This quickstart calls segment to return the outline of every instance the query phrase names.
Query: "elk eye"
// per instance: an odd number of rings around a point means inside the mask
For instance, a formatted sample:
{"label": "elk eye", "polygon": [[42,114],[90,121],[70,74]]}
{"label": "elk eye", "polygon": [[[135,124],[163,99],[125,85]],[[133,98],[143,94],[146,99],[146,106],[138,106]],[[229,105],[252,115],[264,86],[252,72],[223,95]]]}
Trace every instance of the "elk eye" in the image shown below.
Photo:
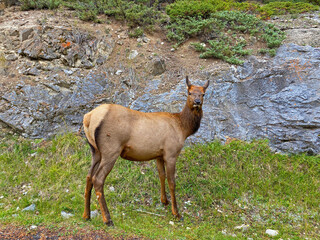
{"label": "elk eye", "polygon": [[188,91],[188,95],[191,95],[190,91],[189,93]]}
{"label": "elk eye", "polygon": [[203,98],[205,95],[206,94],[203,94]]}

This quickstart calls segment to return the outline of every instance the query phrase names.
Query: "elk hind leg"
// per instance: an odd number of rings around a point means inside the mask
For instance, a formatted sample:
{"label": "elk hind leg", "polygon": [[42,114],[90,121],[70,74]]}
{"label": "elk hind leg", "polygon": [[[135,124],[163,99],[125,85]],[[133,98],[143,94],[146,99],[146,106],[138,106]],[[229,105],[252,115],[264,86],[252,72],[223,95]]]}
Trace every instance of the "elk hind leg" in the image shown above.
{"label": "elk hind leg", "polygon": [[85,198],[85,207],[83,217],[83,219],[88,220],[90,219],[90,208],[91,194],[93,186],[92,179],[93,176],[97,170],[98,169],[101,158],[101,155],[99,151],[96,151],[92,150],[92,164],[88,174],[86,178]]}
{"label": "elk hind leg", "polygon": [[109,174],[113,167],[121,151],[118,152],[113,154],[102,154],[102,159],[98,168],[92,179],[93,185],[95,189],[96,195],[99,202],[100,207],[103,220],[104,223],[109,226],[113,226],[113,223],[110,216],[110,212],[109,211],[105,200],[104,191],[104,183],[107,176]]}

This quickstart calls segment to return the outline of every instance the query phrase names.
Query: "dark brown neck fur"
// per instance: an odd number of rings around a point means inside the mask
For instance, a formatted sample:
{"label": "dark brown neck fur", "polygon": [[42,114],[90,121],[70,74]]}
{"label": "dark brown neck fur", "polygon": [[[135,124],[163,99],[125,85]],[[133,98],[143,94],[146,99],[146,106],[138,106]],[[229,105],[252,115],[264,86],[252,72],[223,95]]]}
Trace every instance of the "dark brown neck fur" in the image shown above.
{"label": "dark brown neck fur", "polygon": [[196,108],[190,109],[190,108],[187,103],[181,113],[179,113],[179,116],[186,138],[191,135],[195,133],[196,133],[200,126],[200,124],[203,114],[202,108]]}

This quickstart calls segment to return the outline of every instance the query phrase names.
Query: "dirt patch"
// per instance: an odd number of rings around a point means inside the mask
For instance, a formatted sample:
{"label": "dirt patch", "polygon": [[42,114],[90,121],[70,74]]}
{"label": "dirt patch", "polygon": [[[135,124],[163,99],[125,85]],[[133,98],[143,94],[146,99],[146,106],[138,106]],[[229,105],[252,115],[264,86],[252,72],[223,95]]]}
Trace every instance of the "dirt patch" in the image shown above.
{"label": "dirt patch", "polygon": [[107,240],[126,239],[130,239],[132,240],[141,238],[118,236],[120,237],[116,237],[112,236],[103,230],[98,230],[78,229],[54,228],[49,229],[48,227],[38,226],[33,229],[25,227],[10,225],[5,226],[0,224],[0,239],[12,240],[16,239],[25,240],[81,240],[95,240],[102,239]]}

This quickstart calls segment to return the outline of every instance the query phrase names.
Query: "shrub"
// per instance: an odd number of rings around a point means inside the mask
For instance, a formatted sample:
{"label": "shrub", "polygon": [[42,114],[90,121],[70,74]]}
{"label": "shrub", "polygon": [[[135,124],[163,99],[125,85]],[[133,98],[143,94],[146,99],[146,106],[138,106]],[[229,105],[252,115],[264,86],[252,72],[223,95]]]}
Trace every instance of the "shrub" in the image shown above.
{"label": "shrub", "polygon": [[309,3],[299,2],[295,3],[291,2],[282,2],[278,1],[276,2],[271,2],[259,8],[259,11],[262,17],[262,18],[266,18],[270,16],[277,15],[290,14],[294,14],[307,12],[314,11],[319,9],[319,7],[311,4]]}
{"label": "shrub", "polygon": [[61,1],[59,0],[20,0],[21,6],[21,10],[27,11],[25,10],[40,9],[55,9],[59,7],[61,3]]}
{"label": "shrub", "polygon": [[263,1],[268,4],[261,6],[255,3],[249,2],[236,2],[232,0],[225,1],[217,0],[182,0],[174,2],[174,3],[166,6],[166,11],[172,21],[174,21],[179,18],[198,17],[208,18],[210,14],[221,11],[233,10],[240,11],[248,12],[254,14],[260,14],[264,19],[273,15],[277,15],[289,13],[292,14],[296,13],[300,13],[318,10],[320,8],[314,5],[320,5],[320,0],[298,1]]}
{"label": "shrub", "polygon": [[320,0],[263,0],[265,1],[261,1],[266,4],[267,4],[271,2],[287,2],[298,3],[296,2],[310,3],[316,5],[320,5]]}
{"label": "shrub", "polygon": [[241,41],[233,45],[229,38],[225,38],[222,40],[209,40],[208,42],[210,46],[208,47],[210,48],[205,48],[204,45],[197,43],[192,44],[195,48],[197,51],[201,51],[200,58],[216,58],[221,59],[229,63],[238,65],[243,63],[243,61],[238,58],[242,56],[249,55],[252,51],[243,49],[246,45],[246,41]]}
{"label": "shrub", "polygon": [[199,16],[204,17],[204,18],[209,17],[210,14],[215,12],[218,11],[226,10],[230,10],[233,5],[234,1],[230,0],[225,1],[217,0],[204,0],[200,1],[192,0],[191,1],[187,0],[182,0],[178,1],[174,2],[176,3],[171,4],[166,7],[166,12],[169,16],[171,20],[175,20],[179,18],[195,17]]}
{"label": "shrub", "polygon": [[[248,36],[254,36],[259,40],[265,42],[269,50],[267,51],[271,57],[275,55],[275,48],[279,47],[285,37],[284,33],[273,25],[265,23],[255,16],[237,11],[225,11],[212,14],[209,19],[201,20],[207,24],[203,26],[196,33],[202,32],[202,29],[208,29],[208,31],[214,31],[215,35],[214,39],[208,39],[209,47],[205,47],[203,43],[193,43],[192,45],[196,51],[202,52],[199,58],[218,58],[232,64],[243,64],[241,57],[251,54],[252,50],[250,49],[245,49],[247,44],[245,38],[251,38]],[[189,31],[184,31],[185,34],[189,34]],[[196,30],[195,26],[192,30]],[[183,38],[178,40],[183,41]]]}
{"label": "shrub", "polygon": [[260,19],[253,15],[244,13],[239,11],[221,11],[223,12],[218,12],[212,15],[212,17],[216,18],[220,21],[224,23],[224,27],[235,31],[246,32],[254,32],[257,28],[261,21]]}
{"label": "shrub", "polygon": [[122,20],[126,20],[128,25],[131,27],[141,26],[144,27],[149,28],[154,26],[156,22],[160,21],[162,16],[161,12],[156,9],[157,2],[150,6],[146,6],[148,5],[144,4],[148,1],[132,1],[117,0],[113,1],[108,1],[104,8],[104,13],[109,16],[113,16],[117,19]]}
{"label": "shrub", "polygon": [[245,2],[237,3],[239,2],[235,3],[234,4],[232,8],[232,10],[242,11],[252,13],[256,13],[257,11],[260,7],[261,6],[252,2]]}
{"label": "shrub", "polygon": [[97,11],[93,9],[85,9],[87,10],[83,10],[78,13],[79,18],[84,21],[96,21],[97,19]]}
{"label": "shrub", "polygon": [[109,1],[101,0],[84,0],[80,1],[68,0],[64,5],[79,12],[79,17],[83,20],[91,21],[92,20],[96,20],[96,14],[105,14],[108,16],[112,16],[119,20],[125,20],[130,27],[141,26],[147,28],[152,28],[157,21],[160,21],[162,16],[160,11],[156,10],[157,1],[153,4],[146,4],[150,1],[140,0],[135,1],[117,0],[107,0]]}
{"label": "shrub", "polygon": [[151,7],[147,7],[146,5],[132,3],[130,2],[125,10],[125,18],[127,21],[129,26],[152,26],[155,24],[157,17],[159,14],[155,9]]}
{"label": "shrub", "polygon": [[137,38],[143,36],[143,32],[144,33],[142,28],[136,28],[132,30],[128,33],[129,37],[133,38]]}
{"label": "shrub", "polygon": [[263,29],[264,33],[262,34],[262,38],[267,44],[268,48],[276,48],[280,46],[282,42],[285,38],[285,36],[284,32],[277,28],[272,24],[267,24]]}
{"label": "shrub", "polygon": [[194,37],[200,35],[204,35],[209,32],[215,31],[215,28],[219,28],[219,26],[221,27],[222,23],[217,20],[218,19],[212,18],[204,19],[200,17],[188,17],[190,18],[175,19],[177,20],[172,23],[167,25],[167,31],[168,29],[167,38],[171,41],[175,41],[178,45],[184,42],[191,37]]}

